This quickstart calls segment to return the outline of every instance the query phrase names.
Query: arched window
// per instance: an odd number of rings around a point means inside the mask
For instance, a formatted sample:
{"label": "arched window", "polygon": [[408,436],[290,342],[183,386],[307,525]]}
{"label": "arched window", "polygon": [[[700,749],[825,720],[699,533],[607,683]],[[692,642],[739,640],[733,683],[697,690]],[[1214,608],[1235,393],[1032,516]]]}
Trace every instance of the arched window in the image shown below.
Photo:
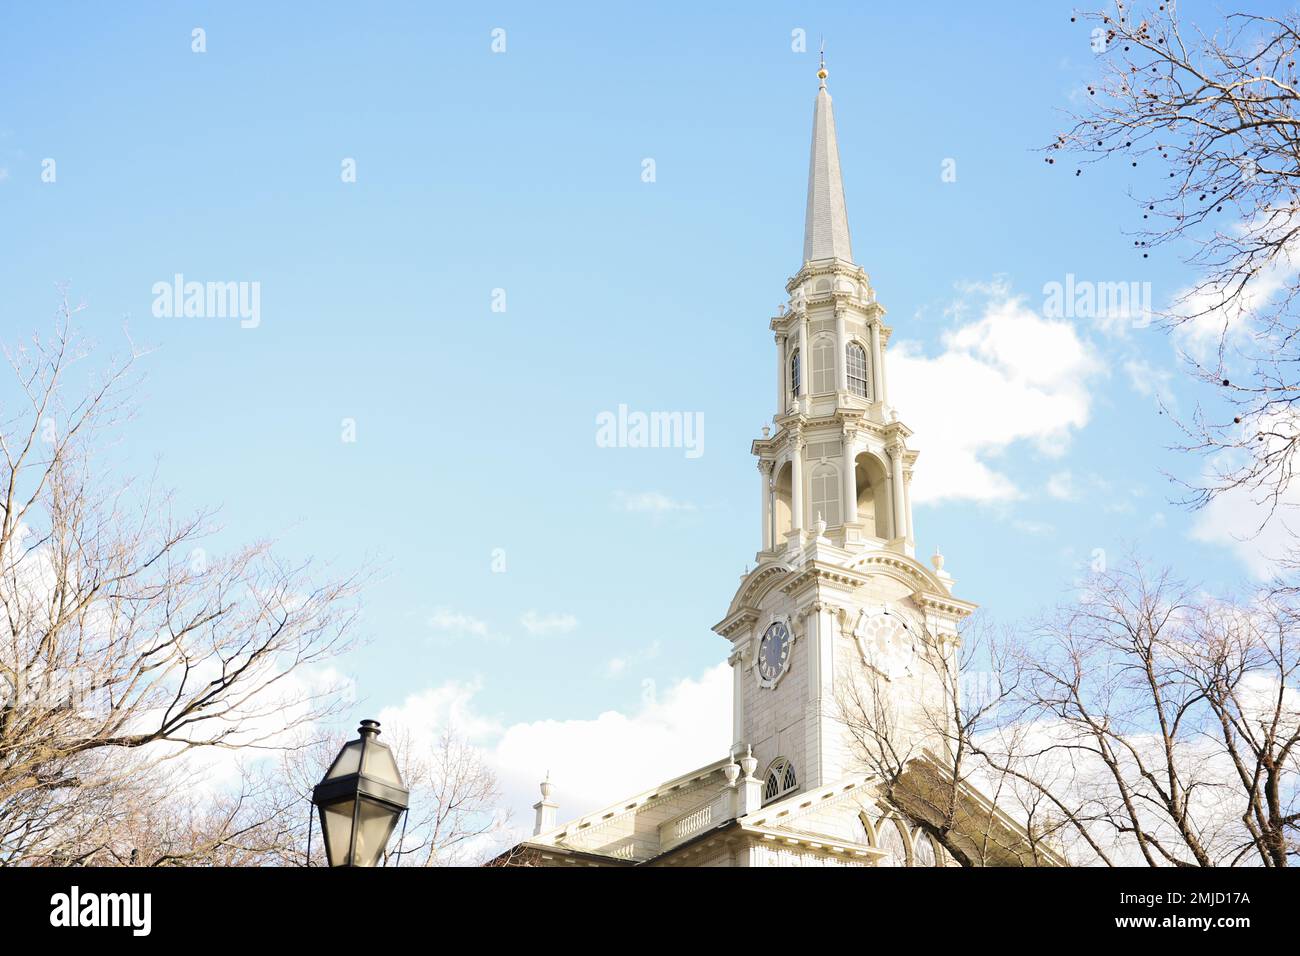
{"label": "arched window", "polygon": [[765,775],[764,798],[765,802],[796,790],[798,785],[794,766],[786,758],[780,757],[773,761],[769,766]]}
{"label": "arched window", "polygon": [[864,398],[868,398],[868,370],[866,353],[863,347],[855,342],[850,342],[846,347],[846,366],[848,385],[850,393]]}
{"label": "arched window", "polygon": [[825,394],[835,391],[835,347],[834,340],[828,336],[822,336],[813,343],[812,352],[812,369],[811,373],[812,385],[812,394]]}
{"label": "arched window", "polygon": [[819,513],[828,526],[841,525],[841,502],[839,468],[833,465],[823,464],[813,470],[810,481],[811,489],[811,515],[815,518]]}
{"label": "arched window", "polygon": [[790,360],[790,374],[789,378],[791,385],[791,394],[792,398],[799,398],[801,388],[800,373],[800,353],[797,348],[791,353]]}
{"label": "arched window", "polygon": [[939,853],[933,840],[926,834],[917,830],[914,854],[914,867],[936,867],[941,865]]}
{"label": "arched window", "polygon": [[878,849],[885,851],[887,855],[878,860],[877,866],[909,866],[909,858],[905,837],[900,825],[895,817],[883,817],[876,823],[876,845]]}

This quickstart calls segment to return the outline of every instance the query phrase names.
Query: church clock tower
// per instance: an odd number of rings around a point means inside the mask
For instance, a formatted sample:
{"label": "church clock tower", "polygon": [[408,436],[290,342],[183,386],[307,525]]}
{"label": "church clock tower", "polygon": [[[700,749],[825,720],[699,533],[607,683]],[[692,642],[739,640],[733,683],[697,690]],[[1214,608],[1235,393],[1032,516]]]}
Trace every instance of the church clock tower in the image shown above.
{"label": "church clock tower", "polygon": [[952,595],[954,583],[937,551],[928,566],[917,559],[909,488],[918,453],[909,447],[910,432],[889,402],[886,367],[890,330],[869,278],[852,251],[832,106],[822,62],[814,111],[802,264],[786,285],[788,298],[771,320],[777,388],[772,423],[752,445],[760,476],[759,550],[715,632],[730,642],[734,703],[730,753],[565,823],[558,823],[550,775],[542,785],[534,835],[495,859],[493,865],[564,866],[939,866],[952,864],[1061,865],[1060,855],[950,769],[959,622],[976,608]]}
{"label": "church clock tower", "polygon": [[[773,425],[752,446],[761,479],[761,549],[715,632],[730,641],[734,684],[733,753],[756,757],[766,800],[833,783],[860,768],[845,720],[844,699],[853,687],[885,695],[906,728],[908,713],[943,710],[933,695],[947,693],[951,682],[935,680],[934,661],[951,660],[957,641],[957,622],[976,607],[952,596],[952,582],[937,551],[929,568],[917,560],[909,489],[918,454],[907,446],[911,433],[889,402],[885,361],[891,332],[868,276],[853,256],[832,106],[823,61],[814,106],[802,266],[786,284],[788,299],[769,322],[775,345],[776,401]],[[916,749],[939,744],[917,738]]]}

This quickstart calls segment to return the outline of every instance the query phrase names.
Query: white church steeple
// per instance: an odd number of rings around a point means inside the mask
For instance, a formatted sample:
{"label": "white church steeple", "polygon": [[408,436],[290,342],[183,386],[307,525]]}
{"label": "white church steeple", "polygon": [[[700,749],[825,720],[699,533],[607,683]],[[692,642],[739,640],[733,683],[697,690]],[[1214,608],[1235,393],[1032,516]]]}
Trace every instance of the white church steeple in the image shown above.
{"label": "white church steeple", "polygon": [[889,402],[885,358],[891,332],[867,273],[853,258],[833,111],[823,61],[814,105],[802,264],[786,284],[788,298],[768,324],[774,336],[777,390],[773,428],[753,442],[761,489],[761,542],[754,569],[745,575],[725,617],[713,629],[732,643],[734,752],[751,748],[763,767],[764,801],[839,779],[855,765],[835,703],[844,690],[879,677],[900,702],[928,699],[935,689],[922,686],[915,656],[955,641],[957,621],[974,607],[952,596],[952,578],[916,560],[910,488],[918,453],[907,446],[911,433]]}
{"label": "white church steeple", "polygon": [[825,538],[847,551],[884,547],[911,555],[915,547],[910,504],[911,473],[917,455],[905,445],[911,432],[898,420],[888,400],[885,352],[891,334],[866,272],[854,262],[832,103],[826,84],[825,60],[818,71],[819,88],[814,102],[802,268],[785,286],[790,298],[769,324],[775,336],[778,390],[773,433],[753,443],[763,480],[762,541],[759,558],[802,548],[819,520],[825,522]]}
{"label": "white church steeple", "polygon": [[839,157],[832,101],[826,86],[827,72],[823,57],[819,71],[820,87],[815,101],[804,237],[803,258],[805,262],[834,258],[852,262],[853,258]]}

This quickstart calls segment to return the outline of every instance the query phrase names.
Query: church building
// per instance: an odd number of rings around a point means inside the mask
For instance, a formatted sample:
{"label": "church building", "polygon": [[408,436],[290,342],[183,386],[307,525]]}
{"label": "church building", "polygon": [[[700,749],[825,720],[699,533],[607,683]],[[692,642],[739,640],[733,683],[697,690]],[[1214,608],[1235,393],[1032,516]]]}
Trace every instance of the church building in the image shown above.
{"label": "church building", "polygon": [[937,552],[928,565],[916,559],[910,490],[919,454],[907,444],[911,433],[890,404],[886,363],[891,332],[866,271],[854,261],[831,101],[823,61],[814,105],[802,266],[786,284],[788,300],[771,319],[775,389],[774,425],[752,444],[760,481],[760,550],[714,631],[726,641],[734,679],[732,746],[720,759],[577,819],[559,824],[550,782],[542,784],[533,836],[494,860],[497,865],[586,866],[835,866],[1051,865],[1060,859],[953,770],[951,754],[959,622],[976,608],[953,594],[954,583]]}

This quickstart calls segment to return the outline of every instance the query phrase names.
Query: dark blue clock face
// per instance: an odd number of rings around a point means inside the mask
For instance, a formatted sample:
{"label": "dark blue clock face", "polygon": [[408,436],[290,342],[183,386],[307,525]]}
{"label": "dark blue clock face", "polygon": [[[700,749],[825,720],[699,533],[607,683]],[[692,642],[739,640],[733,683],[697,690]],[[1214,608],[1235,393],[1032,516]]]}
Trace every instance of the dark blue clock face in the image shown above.
{"label": "dark blue clock face", "polygon": [[760,643],[758,659],[759,676],[768,681],[774,680],[783,672],[789,654],[790,644],[790,636],[787,628],[783,622],[774,622],[768,627]]}

